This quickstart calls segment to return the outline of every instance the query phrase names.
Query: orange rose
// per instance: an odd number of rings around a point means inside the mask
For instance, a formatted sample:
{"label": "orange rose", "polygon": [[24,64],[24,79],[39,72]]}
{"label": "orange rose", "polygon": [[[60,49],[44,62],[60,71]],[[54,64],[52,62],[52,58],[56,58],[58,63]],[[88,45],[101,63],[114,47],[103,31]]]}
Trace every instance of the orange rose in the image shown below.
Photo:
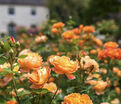
{"label": "orange rose", "polygon": [[111,42],[106,42],[104,45],[105,48],[117,48],[118,46],[119,45],[115,42],[113,42],[109,41]]}
{"label": "orange rose", "polygon": [[86,26],[83,28],[83,32],[87,33],[88,34],[95,32],[95,30],[93,26]]}
{"label": "orange rose", "polygon": [[120,87],[115,87],[115,90],[118,95],[119,93],[120,95],[121,91]]}
{"label": "orange rose", "polygon": [[42,64],[42,58],[39,54],[31,52],[32,53],[25,53],[27,54],[24,54],[28,56],[24,58],[19,58],[18,61],[19,64],[21,65],[22,71],[27,72],[31,70],[31,69],[35,69],[39,68]]}
{"label": "orange rose", "polygon": [[82,25],[79,26],[79,27],[82,32],[84,26]]}
{"label": "orange rose", "polygon": [[59,34],[61,31],[61,29],[56,28],[52,28],[51,31],[53,34]]}
{"label": "orange rose", "polygon": [[64,97],[64,102],[61,103],[63,104],[93,104],[90,98],[87,94],[84,94],[80,95],[80,93],[74,93],[70,94]]}
{"label": "orange rose", "polygon": [[56,90],[58,95],[60,92],[61,94],[61,90],[59,90],[57,91],[57,88],[56,84],[52,82],[48,83],[47,83],[42,87],[49,90],[48,91],[52,92],[54,94],[56,92]]}
{"label": "orange rose", "polygon": [[80,35],[81,31],[77,28],[73,28],[75,29],[71,30],[75,33],[73,34]]}
{"label": "orange rose", "polygon": [[29,79],[32,84],[30,87],[30,88],[39,89],[37,88],[42,88],[43,86],[48,80],[50,76],[50,69],[48,67],[44,67],[38,70],[34,70],[31,74],[29,72],[28,77]]}
{"label": "orange rose", "polygon": [[59,57],[61,56],[55,56],[55,58],[54,56],[52,60],[51,58],[51,64],[54,65],[53,71],[59,74],[66,74],[66,76],[70,79],[74,79],[75,77],[71,74],[77,71],[78,69],[78,61],[74,61],[70,60],[70,58],[65,56]]}
{"label": "orange rose", "polygon": [[90,54],[97,54],[97,50],[93,50],[95,49],[91,50],[90,49]]}
{"label": "orange rose", "polygon": [[86,57],[82,57],[80,61],[80,65],[81,69],[86,71],[89,72],[98,72],[99,70],[99,66],[97,62],[93,59],[92,59],[88,56],[84,56]]}
{"label": "orange rose", "polygon": [[74,38],[74,33],[70,30],[67,31],[63,33],[62,32],[62,37],[65,39],[70,39]]}
{"label": "orange rose", "polygon": [[65,26],[65,24],[61,22],[59,22],[54,24],[53,24],[52,28],[61,28]]}
{"label": "orange rose", "polygon": [[96,45],[101,46],[103,45],[103,43],[100,39],[94,38],[93,39],[94,43],[96,43]]}
{"label": "orange rose", "polygon": [[12,100],[11,101],[7,101],[6,104],[17,104],[17,102]]}
{"label": "orange rose", "polygon": [[108,85],[108,83],[103,81],[104,80],[97,80],[99,81],[93,80],[89,80],[87,83],[91,85],[94,85],[93,89],[97,91],[96,92],[97,95],[104,94],[104,91],[105,89]]}

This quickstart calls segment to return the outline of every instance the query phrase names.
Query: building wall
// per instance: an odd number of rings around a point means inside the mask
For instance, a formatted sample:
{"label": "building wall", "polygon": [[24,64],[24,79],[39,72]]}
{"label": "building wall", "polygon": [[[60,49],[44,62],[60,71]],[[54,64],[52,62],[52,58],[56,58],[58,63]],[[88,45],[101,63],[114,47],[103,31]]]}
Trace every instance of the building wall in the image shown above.
{"label": "building wall", "polygon": [[[18,26],[24,26],[29,27],[33,24],[38,25],[36,26],[40,26],[43,22],[47,20],[48,10],[46,7],[42,6],[33,6],[17,5],[0,5],[0,33],[3,32],[8,32],[8,24],[13,23],[15,23],[17,27]],[[8,12],[8,8],[11,8],[9,7],[14,7],[15,9],[15,15],[13,16],[9,15]],[[36,9],[36,13],[38,13],[34,16],[31,15],[31,9],[34,8]]]}

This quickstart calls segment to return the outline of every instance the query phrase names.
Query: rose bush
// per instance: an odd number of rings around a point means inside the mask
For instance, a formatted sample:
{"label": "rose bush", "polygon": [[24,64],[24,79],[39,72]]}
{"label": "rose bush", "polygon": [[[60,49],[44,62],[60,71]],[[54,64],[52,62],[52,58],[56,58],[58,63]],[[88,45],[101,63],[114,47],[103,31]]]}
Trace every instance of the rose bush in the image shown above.
{"label": "rose bush", "polygon": [[[82,25],[75,27],[69,21],[66,23],[58,22],[53,24],[51,23],[47,24],[48,28],[45,27],[37,32],[34,32],[38,35],[31,36],[27,33],[20,32],[19,37],[17,42],[13,37],[9,37],[3,38],[0,42],[0,104],[120,104],[121,102],[121,69],[120,70],[121,64],[121,50],[117,42],[112,41],[104,42],[97,38],[96,37],[96,31],[94,26],[86,26]],[[28,47],[27,44],[31,44]]]}

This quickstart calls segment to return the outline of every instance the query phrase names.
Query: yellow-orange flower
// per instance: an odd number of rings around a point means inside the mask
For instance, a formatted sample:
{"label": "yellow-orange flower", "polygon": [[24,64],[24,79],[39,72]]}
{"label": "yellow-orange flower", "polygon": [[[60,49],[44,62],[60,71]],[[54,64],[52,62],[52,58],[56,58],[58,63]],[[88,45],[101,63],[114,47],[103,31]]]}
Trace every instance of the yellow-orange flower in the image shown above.
{"label": "yellow-orange flower", "polygon": [[113,42],[109,41],[111,42],[106,42],[104,45],[105,48],[117,48],[118,46],[119,45],[115,42]]}
{"label": "yellow-orange flower", "polygon": [[24,58],[20,58],[19,57],[18,62],[23,70],[24,71],[26,71],[24,72],[28,71],[32,69],[36,69],[39,68],[42,64],[42,58],[39,54],[31,52],[32,53],[27,53],[24,55],[28,55]]}
{"label": "yellow-orange flower", "polygon": [[97,50],[93,50],[95,49],[91,50],[90,49],[90,54],[97,54]]}
{"label": "yellow-orange flower", "polygon": [[79,27],[82,33],[82,31],[84,26],[82,25],[79,26]]}
{"label": "yellow-orange flower", "polygon": [[88,56],[84,56],[86,57],[82,57],[80,63],[80,67],[84,70],[90,72],[98,72],[99,70],[99,66],[97,62],[93,59],[92,59]]}
{"label": "yellow-orange flower", "polygon": [[104,94],[104,91],[105,89],[108,85],[108,83],[103,81],[104,80],[97,80],[99,81],[93,80],[89,80],[87,83],[91,85],[94,85],[93,89],[97,91],[96,92],[97,95]]}
{"label": "yellow-orange flower", "polygon": [[95,32],[95,30],[93,26],[86,26],[83,28],[83,32],[87,33],[88,34]]}
{"label": "yellow-orange flower", "polygon": [[73,34],[80,35],[81,31],[77,28],[73,28],[75,29],[71,30],[75,33]]}
{"label": "yellow-orange flower", "polygon": [[70,30],[67,31],[63,33],[62,32],[62,37],[65,39],[70,39],[74,38],[74,33]]}
{"label": "yellow-orange flower", "polygon": [[61,94],[61,90],[59,90],[57,91],[57,88],[56,84],[52,82],[48,83],[47,83],[42,87],[49,90],[48,91],[52,92],[54,94],[56,92],[56,90],[58,95],[60,92]]}
{"label": "yellow-orange flower", "polygon": [[80,93],[74,93],[70,94],[64,97],[64,102],[61,103],[63,104],[93,104],[90,98],[87,94],[84,94],[80,95]]}
{"label": "yellow-orange flower", "polygon": [[17,104],[17,102],[12,100],[11,101],[7,101],[6,104]]}
{"label": "yellow-orange flower", "polygon": [[59,28],[52,28],[51,31],[53,34],[59,34],[61,31],[61,29]]}
{"label": "yellow-orange flower", "polygon": [[103,43],[100,39],[96,38],[93,38],[94,43],[96,43],[96,45],[101,46],[103,45]]}
{"label": "yellow-orange flower", "polygon": [[55,56],[55,58],[54,56],[52,60],[51,58],[51,64],[54,65],[53,71],[59,74],[67,74],[65,75],[69,78],[70,77],[72,77],[72,73],[76,72],[78,68],[78,61],[73,61],[69,59],[71,58],[64,56]]}
{"label": "yellow-orange flower", "polygon": [[41,36],[37,36],[35,39],[35,41],[36,43],[45,42],[47,41],[47,36],[43,35]]}
{"label": "yellow-orange flower", "polygon": [[44,67],[38,70],[34,70],[31,74],[28,74],[28,77],[30,81],[32,84],[30,87],[31,88],[35,88],[36,89],[44,87],[43,86],[48,80],[50,76],[50,69],[48,67]]}
{"label": "yellow-orange flower", "polygon": [[65,26],[65,24],[61,22],[59,22],[54,24],[53,24],[52,28],[61,28]]}
{"label": "yellow-orange flower", "polygon": [[121,91],[120,87],[115,87],[115,90],[118,95],[119,93],[120,95]]}

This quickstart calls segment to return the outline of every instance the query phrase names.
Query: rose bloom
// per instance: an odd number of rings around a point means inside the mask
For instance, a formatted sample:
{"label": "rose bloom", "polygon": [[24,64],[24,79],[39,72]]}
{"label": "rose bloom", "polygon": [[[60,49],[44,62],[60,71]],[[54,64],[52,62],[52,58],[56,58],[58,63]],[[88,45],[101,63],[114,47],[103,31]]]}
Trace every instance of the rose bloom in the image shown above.
{"label": "rose bloom", "polygon": [[97,62],[93,59],[92,59],[88,56],[84,56],[86,57],[82,57],[80,61],[80,67],[84,70],[90,72],[98,72],[99,70],[99,66]]}
{"label": "rose bloom", "polygon": [[50,76],[50,71],[51,71],[48,67],[44,67],[38,70],[35,70],[31,73],[28,74],[29,81],[33,84],[29,87],[31,88],[38,89],[43,87],[43,86],[48,80]]}
{"label": "rose bloom", "polygon": [[90,49],[90,54],[97,54],[97,50],[93,50],[95,49],[91,50]]}
{"label": "rose bloom", "polygon": [[74,93],[70,94],[64,97],[64,102],[61,103],[63,104],[93,104],[90,98],[87,94],[84,94],[80,95],[80,93]]}
{"label": "rose bloom", "polygon": [[101,46],[103,45],[103,43],[100,39],[96,38],[93,38],[94,43],[96,43],[96,45]]}
{"label": "rose bloom", "polygon": [[31,69],[35,69],[39,68],[42,64],[42,58],[39,54],[31,52],[32,53],[27,53],[23,55],[28,55],[24,58],[20,58],[18,59],[18,63],[19,63],[22,69],[21,71],[26,72],[30,71]]}
{"label": "rose bloom", "polygon": [[109,41],[111,42],[106,42],[104,45],[105,48],[117,48],[118,46],[119,45],[115,42],[113,42]]}
{"label": "rose bloom", "polygon": [[79,28],[81,31],[82,32],[84,26],[82,25],[80,25]]}
{"label": "rose bloom", "polygon": [[66,25],[62,22],[58,22],[58,23],[53,24],[52,28],[61,28],[65,26]]}
{"label": "rose bloom", "polygon": [[58,92],[56,94],[58,94],[62,92],[63,91],[59,90],[57,91],[57,87],[55,83],[52,82],[44,84],[43,88],[47,89],[49,91],[54,94],[55,94],[56,91]]}
{"label": "rose bloom", "polygon": [[37,36],[35,39],[35,41],[36,43],[45,42],[47,41],[47,37],[44,35],[40,36]]}
{"label": "rose bloom", "polygon": [[97,80],[99,81],[93,80],[89,80],[87,83],[91,85],[95,85],[94,86],[92,89],[96,90],[96,94],[99,95],[104,94],[104,91],[105,89],[108,85],[108,83],[103,81],[104,80]]}
{"label": "rose bloom", "polygon": [[120,87],[115,87],[115,90],[118,95],[119,93],[120,95],[121,91]]}
{"label": "rose bloom", "polygon": [[61,31],[61,29],[59,28],[52,28],[51,31],[51,33],[55,34],[59,34]]}
{"label": "rose bloom", "polygon": [[7,101],[6,104],[17,104],[17,102],[12,100],[11,101]]}
{"label": "rose bloom", "polygon": [[72,31],[75,33],[73,34],[80,35],[81,32],[82,31],[77,28],[74,28]]}
{"label": "rose bloom", "polygon": [[53,71],[59,74],[64,74],[70,79],[75,79],[75,78],[72,73],[76,72],[78,69],[78,61],[73,61],[69,59],[71,58],[64,56],[55,56],[55,58],[54,56],[52,60],[51,58],[51,64],[54,65]]}
{"label": "rose bloom", "polygon": [[112,103],[110,104],[120,104],[120,102],[118,98],[116,98],[110,102]]}
{"label": "rose bloom", "polygon": [[70,30],[67,31],[63,33],[62,32],[62,37],[65,39],[73,39],[74,37],[74,33]]}
{"label": "rose bloom", "polygon": [[86,26],[83,28],[83,32],[87,33],[88,34],[95,32],[95,30],[93,26]]}

